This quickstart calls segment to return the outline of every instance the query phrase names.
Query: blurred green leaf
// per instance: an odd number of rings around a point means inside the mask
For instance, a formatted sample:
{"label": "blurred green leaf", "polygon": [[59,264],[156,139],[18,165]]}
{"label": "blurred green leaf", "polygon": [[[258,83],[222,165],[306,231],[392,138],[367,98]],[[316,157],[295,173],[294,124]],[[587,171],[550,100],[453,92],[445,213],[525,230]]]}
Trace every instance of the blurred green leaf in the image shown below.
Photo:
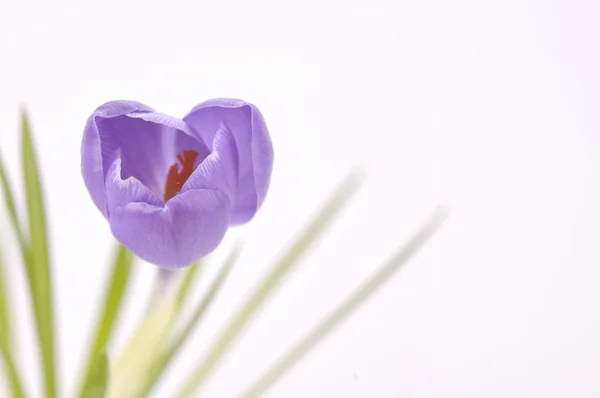
{"label": "blurred green leaf", "polygon": [[16,235],[19,242],[23,249],[26,245],[21,225],[18,219],[18,217],[11,185],[9,181],[8,176],[5,170],[2,158],[0,152],[0,183],[2,186],[2,190],[4,194],[4,200],[9,216],[11,223]]}
{"label": "blurred green leaf", "polygon": [[0,342],[0,354],[3,359],[6,370],[6,374],[9,386],[9,391],[11,391],[13,397],[18,398],[23,398],[26,396],[24,390],[22,382],[15,362],[14,357],[10,349],[5,342]]}
{"label": "blurred green leaf", "polygon": [[201,271],[203,261],[202,260],[189,267],[181,284],[178,291],[176,301],[177,306],[181,309],[185,302],[188,296],[189,290],[193,284],[199,274],[200,269]]}
{"label": "blurred green leaf", "polygon": [[1,251],[0,253],[0,355],[4,362],[8,384],[11,391],[15,398],[21,398],[25,396],[24,390],[20,375],[15,362],[12,350],[13,344],[12,333],[12,320],[10,311],[9,294],[6,285],[6,276],[4,268],[4,259]]}
{"label": "blurred green leaf", "polygon": [[307,251],[318,239],[329,225],[341,211],[356,191],[363,179],[360,173],[351,173],[315,217],[313,222],[305,229],[295,242],[283,255],[254,291],[228,324],[220,335],[216,343],[212,345],[208,353],[199,366],[194,369],[177,396],[183,398],[190,398],[199,390],[203,383],[213,370],[252,317],[262,306]]}
{"label": "blurred green leaf", "polygon": [[438,209],[431,217],[389,261],[380,267],[374,275],[360,286],[357,290],[292,348],[288,353],[283,356],[250,388],[241,396],[245,398],[260,397],[275,382],[298,361],[339,325],[397,272],[433,235],[444,220],[447,214],[444,209]]}
{"label": "blurred green leaf", "polygon": [[144,377],[163,344],[168,337],[173,318],[177,311],[175,296],[169,295],[159,302],[151,309],[126,345],[110,372],[109,398],[120,398],[137,396],[145,381]]}
{"label": "blurred green leaf", "polygon": [[[180,333],[176,334],[174,338],[170,339],[170,343],[163,349],[153,362],[145,378],[146,382],[138,397],[142,398],[147,397],[160,378],[163,373],[191,335],[203,318],[226,279],[237,260],[241,251],[241,245],[235,244],[220,270],[219,273],[198,305],[186,325]],[[190,269],[177,295],[177,302],[180,302],[182,295],[181,290],[189,288],[189,284],[184,283],[190,278],[190,274],[197,272]]]}
{"label": "blurred green leaf", "polygon": [[[4,275],[0,275],[0,319],[0,349],[6,368],[9,384],[14,397],[23,397],[25,393],[19,372],[17,368],[12,350],[12,338],[11,323],[8,312],[8,295],[6,291]],[[33,278],[29,264],[28,257],[28,245],[22,225],[19,221],[12,188],[0,152],[0,184],[2,188],[6,209],[14,232],[18,241],[27,276],[30,283],[30,288],[33,289],[32,282]],[[36,301],[35,300],[32,293],[32,301]]]}
{"label": "blurred green leaf", "polygon": [[106,347],[109,342],[111,337],[122,306],[122,302],[128,287],[134,260],[133,254],[123,246],[118,244],[113,262],[111,275],[106,285],[106,290],[103,307],[98,315],[97,324],[95,328],[95,335],[90,346],[86,364],[83,372],[78,396],[82,396],[85,387],[89,382],[89,378],[93,376],[92,371],[94,365],[97,361],[98,356],[105,351]]}
{"label": "blurred green leaf", "polygon": [[109,363],[106,351],[102,351],[97,355],[92,367],[91,367],[89,376],[83,389],[81,396],[83,398],[104,398],[106,393],[108,381],[108,369]]}
{"label": "blurred green leaf", "polygon": [[3,343],[10,348],[12,341],[12,327],[9,298],[9,293],[6,284],[7,283],[3,252],[0,249],[0,343]]}
{"label": "blurred green leaf", "polygon": [[48,241],[42,188],[38,165],[28,119],[24,110],[22,116],[22,156],[27,202],[27,214],[28,218],[30,247],[26,258],[29,270],[28,274],[30,287],[33,298],[34,309],[39,345],[41,351],[46,397],[53,398],[57,397],[57,380],[56,375],[53,309],[52,281],[48,248]]}

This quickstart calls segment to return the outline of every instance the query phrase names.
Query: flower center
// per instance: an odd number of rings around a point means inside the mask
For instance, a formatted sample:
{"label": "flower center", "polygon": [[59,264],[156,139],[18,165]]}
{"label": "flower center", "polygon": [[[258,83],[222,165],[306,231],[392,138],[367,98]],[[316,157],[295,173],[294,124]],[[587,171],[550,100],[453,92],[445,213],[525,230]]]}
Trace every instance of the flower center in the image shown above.
{"label": "flower center", "polygon": [[170,168],[167,177],[164,199],[165,203],[179,193],[184,184],[194,171],[194,164],[199,152],[192,150],[184,150],[183,154],[178,154],[177,158],[182,168],[180,172],[178,163],[173,164]]}

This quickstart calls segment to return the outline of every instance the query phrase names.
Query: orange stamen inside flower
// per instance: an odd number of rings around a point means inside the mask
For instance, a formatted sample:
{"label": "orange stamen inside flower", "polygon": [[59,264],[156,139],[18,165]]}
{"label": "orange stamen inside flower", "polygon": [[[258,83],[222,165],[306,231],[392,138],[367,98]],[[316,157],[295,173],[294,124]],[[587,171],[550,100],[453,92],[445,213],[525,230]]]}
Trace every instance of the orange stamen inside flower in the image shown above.
{"label": "orange stamen inside flower", "polygon": [[165,203],[179,193],[184,184],[194,171],[194,164],[199,152],[191,150],[184,150],[182,155],[178,153],[177,158],[182,168],[179,172],[179,165],[176,163],[171,166],[168,173],[165,190],[164,201]]}

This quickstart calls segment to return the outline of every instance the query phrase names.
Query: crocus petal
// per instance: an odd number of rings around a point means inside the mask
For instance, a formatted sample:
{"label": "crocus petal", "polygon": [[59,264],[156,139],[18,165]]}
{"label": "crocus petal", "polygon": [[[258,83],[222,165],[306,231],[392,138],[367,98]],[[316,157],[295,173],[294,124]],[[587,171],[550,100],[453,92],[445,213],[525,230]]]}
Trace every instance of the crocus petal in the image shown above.
{"label": "crocus petal", "polygon": [[169,200],[162,208],[145,203],[131,203],[113,210],[109,221],[114,236],[126,247],[148,262],[167,268],[176,268],[186,266],[203,257],[215,249],[221,241],[229,225],[231,206],[228,196],[221,191],[204,189],[186,191]]}
{"label": "crocus petal", "polygon": [[104,119],[98,122],[99,131],[103,148],[103,162],[105,166],[113,162],[118,148],[123,161],[122,167],[123,179],[134,176],[159,197],[163,197],[168,172],[171,165],[177,163],[177,156],[183,149],[196,151],[199,155],[197,159],[198,163],[208,155],[208,150],[205,144],[193,136],[191,130],[187,124],[181,120],[162,114],[153,112],[149,113],[133,113],[112,118]]}
{"label": "crocus petal", "polygon": [[185,134],[175,134],[175,139],[164,139],[162,143],[163,147],[163,152],[166,156],[167,167],[176,162],[176,158],[172,158],[173,154],[180,154],[185,150],[195,149],[199,154],[195,167],[205,158],[210,151],[207,145],[187,123],[180,119],[157,112],[151,113],[136,113],[128,115],[129,117],[142,119],[143,120],[170,128],[173,132],[181,132]]}
{"label": "crocus petal", "polygon": [[183,119],[196,131],[205,143],[212,143],[221,125],[226,125],[230,130],[236,142],[238,154],[239,169],[236,195],[232,204],[232,224],[240,224],[250,220],[264,201],[269,186],[273,162],[273,150],[266,124],[259,110],[253,105],[245,101],[234,99],[214,99],[202,103],[193,108]]}
{"label": "crocus petal", "polygon": [[105,183],[106,171],[103,164],[102,147],[97,124],[99,120],[106,118],[110,118],[134,112],[153,112],[152,108],[138,102],[132,101],[114,101],[105,104],[97,108],[92,115],[88,118],[84,131],[81,149],[81,166],[84,182],[94,203],[103,214],[107,216],[106,204]]}
{"label": "crocus petal", "polygon": [[152,191],[133,176],[123,179],[121,167],[122,161],[120,156],[114,160],[108,170],[105,183],[106,193],[107,219],[116,208],[122,207],[132,202],[143,202],[158,207],[162,207],[163,203]]}
{"label": "crocus petal", "polygon": [[218,130],[213,141],[211,154],[207,156],[195,170],[183,186],[181,191],[182,193],[190,189],[217,189],[227,194],[232,202],[235,197],[238,179],[238,153],[235,140],[231,132],[227,126],[223,125]]}
{"label": "crocus petal", "polygon": [[123,181],[133,176],[152,191],[157,197],[162,198],[167,174],[170,166],[177,163],[177,155],[186,150],[195,150],[199,155],[196,160],[196,166],[208,155],[209,150],[196,133],[182,120],[156,112],[146,105],[131,101],[114,101],[105,104],[98,108],[87,121],[82,144],[82,172],[85,183],[95,204],[107,218],[108,214],[105,184],[108,170],[119,155],[123,161],[120,166]]}

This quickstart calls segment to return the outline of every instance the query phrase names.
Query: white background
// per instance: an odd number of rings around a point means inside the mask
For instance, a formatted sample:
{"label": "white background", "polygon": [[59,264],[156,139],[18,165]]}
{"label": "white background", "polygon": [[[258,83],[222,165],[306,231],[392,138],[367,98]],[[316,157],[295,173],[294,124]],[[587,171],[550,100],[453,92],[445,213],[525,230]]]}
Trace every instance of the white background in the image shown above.
{"label": "white background", "polygon": [[[364,190],[264,311],[211,379],[204,397],[233,397],[358,284],[408,236],[438,203],[447,203],[453,211],[448,222],[430,245],[391,283],[269,392],[268,397],[600,397],[600,143],[598,110],[600,105],[600,3],[593,1],[396,1],[392,0],[228,1],[30,1],[0,0],[0,146],[14,181],[19,182],[18,108],[25,103],[31,115],[45,182],[54,262],[63,396],[70,396],[107,272],[112,240],[108,226],[88,197],[79,172],[81,134],[86,119],[96,106],[113,99],[136,99],[166,113],[183,116],[194,104],[212,97],[238,97],[255,103],[265,115],[277,153],[270,194],[254,222],[231,232],[204,274],[210,277],[235,236],[246,236],[246,248],[238,268],[201,329],[156,395],[169,398],[175,384],[185,378],[220,328],[282,247],[353,164],[367,165],[371,176]],[[21,334],[20,360],[30,387],[39,381],[23,272],[16,260],[10,270]],[[113,355],[135,324],[153,280],[154,266],[140,263]],[[0,229],[3,241],[10,235],[5,218]]]}

